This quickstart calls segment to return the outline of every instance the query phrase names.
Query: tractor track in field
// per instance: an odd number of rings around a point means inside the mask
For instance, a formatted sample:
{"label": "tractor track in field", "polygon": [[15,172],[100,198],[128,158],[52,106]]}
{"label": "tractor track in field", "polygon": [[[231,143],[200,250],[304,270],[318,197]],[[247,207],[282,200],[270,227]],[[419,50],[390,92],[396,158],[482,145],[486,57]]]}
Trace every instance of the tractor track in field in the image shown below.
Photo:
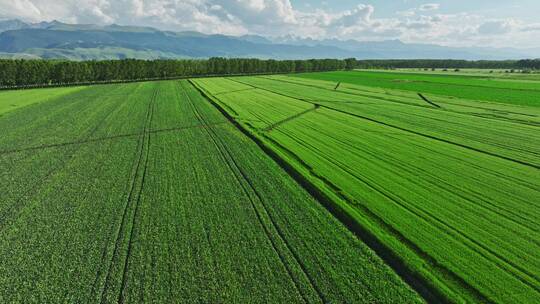
{"label": "tractor track in field", "polygon": [[[501,155],[456,142],[427,134],[421,132],[408,129],[368,117],[343,110],[338,109],[325,105],[320,105],[320,107],[326,109],[344,114],[369,121],[406,132],[433,140],[442,142],[453,145],[479,153],[480,153],[494,157],[508,161],[514,162],[519,164],[537,169],[540,169],[540,165],[533,164],[528,162]],[[306,99],[296,97],[285,94],[268,89],[255,86],[236,80],[226,78],[232,81],[245,85],[249,85],[258,89],[272,93],[278,95],[302,101],[311,104],[315,104],[313,101]]]}
{"label": "tractor track in field", "polygon": [[[107,303],[106,295],[112,279],[112,269],[115,262],[115,258],[119,257],[125,233],[127,222],[131,220],[131,228],[128,237],[128,246],[124,263],[124,267],[122,271],[122,278],[116,301],[118,303],[124,303],[123,293],[126,283],[127,266],[129,262],[130,251],[132,244],[132,238],[143,186],[149,157],[149,148],[150,132],[148,132],[152,120],[155,101],[157,97],[157,91],[154,92],[149,103],[143,131],[139,135],[139,144],[137,150],[137,157],[132,169],[132,177],[129,186],[120,225],[117,230],[113,252],[107,268],[107,273],[104,284],[101,290],[100,299],[100,303]],[[99,283],[99,278],[101,275],[101,266],[97,273],[92,290],[95,292]],[[107,244],[103,250],[102,261],[104,261],[107,253]],[[134,208],[132,217],[128,220],[130,209]],[[139,185],[137,185],[138,177],[142,169],[142,175],[140,179]]]}
{"label": "tractor track in field", "polygon": [[[141,198],[147,174],[148,165],[149,159],[149,155],[151,140],[151,132],[146,132],[144,136],[146,137],[146,149],[142,151],[144,151],[144,162],[143,171],[141,177],[140,187],[135,202],[135,209],[134,214],[132,220],[131,229],[129,235],[129,240],[122,278],[122,283],[118,299],[118,303],[125,303],[124,293],[127,285],[127,276],[129,268],[129,260],[131,256],[131,252],[133,243],[133,236],[138,217]],[[155,105],[155,101],[156,97],[154,97],[150,112],[149,123],[149,127],[151,126]]]}
{"label": "tractor track in field", "polygon": [[[278,250],[274,240],[272,237],[270,232],[264,222],[260,213],[256,207],[251,196],[242,179],[235,173],[240,170],[229,151],[224,148],[224,144],[213,130],[206,128],[206,130],[220,155],[227,165],[230,171],[242,189],[243,192],[250,202],[251,207],[257,217],[258,221],[266,235],[266,237],[272,246],[273,250],[280,260],[282,266],[286,269],[289,276],[299,294],[305,303],[309,303],[309,302],[305,295],[302,293],[297,281],[291,270],[287,265],[286,260],[282,253]],[[199,113],[188,94],[183,90],[184,93],[191,105],[192,109],[199,120],[203,121],[204,119],[200,113]],[[246,182],[245,176],[240,172]],[[252,191],[256,191],[253,188]]]}
{"label": "tractor track in field", "polygon": [[417,93],[419,97],[427,103],[436,108],[440,108],[439,109],[442,107],[437,104],[431,101],[426,97],[422,94],[421,93]]}
{"label": "tractor track in field", "polygon": [[[243,191],[249,200],[253,210],[276,254],[280,259],[283,266],[287,271],[298,292],[303,299],[305,303],[310,303],[309,299],[304,294],[296,279],[285,258],[281,252],[277,247],[271,232],[268,226],[264,224],[263,217],[252,198],[247,188],[242,180],[246,182],[257,198],[260,202],[263,210],[266,214],[272,226],[277,231],[277,236],[283,243],[292,256],[295,262],[300,268],[318,297],[324,303],[328,303],[327,299],[308,273],[306,267],[291,246],[284,236],[283,232],[279,227],[265,205],[264,201],[246,174],[241,168],[234,158],[231,152],[211,127],[205,127],[207,131],[219,152],[238,182],[241,186]],[[199,113],[188,94],[184,92],[192,107],[197,117],[204,122],[204,117]],[[197,88],[190,80],[189,83],[192,87]],[[198,89],[196,91],[200,93]],[[240,174],[239,176],[236,172]]]}
{"label": "tractor track in field", "polygon": [[313,111],[317,110],[320,106],[319,104],[314,104],[314,107],[308,109],[296,114],[274,123],[262,129],[262,131],[268,132],[281,125],[298,118],[304,115]]}
{"label": "tractor track in field", "polygon": [[[0,155],[4,155],[28,151],[41,150],[53,148],[57,148],[74,145],[79,145],[119,139],[141,136],[145,134],[150,134],[180,131],[196,128],[201,128],[206,126],[200,124],[196,124],[198,125],[183,126],[168,128],[152,130],[146,130],[142,132],[122,134],[96,138],[88,138],[83,140],[79,140],[66,142],[47,144],[37,146],[21,148],[12,149],[0,150]],[[209,123],[209,125],[214,126],[229,123],[226,121],[219,122]]]}

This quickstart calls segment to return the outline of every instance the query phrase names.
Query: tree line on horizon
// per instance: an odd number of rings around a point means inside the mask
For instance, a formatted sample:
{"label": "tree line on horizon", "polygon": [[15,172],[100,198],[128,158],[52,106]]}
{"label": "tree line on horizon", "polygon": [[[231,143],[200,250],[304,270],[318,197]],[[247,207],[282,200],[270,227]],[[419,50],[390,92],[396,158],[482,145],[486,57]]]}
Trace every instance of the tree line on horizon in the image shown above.
{"label": "tree line on horizon", "polygon": [[382,60],[357,60],[356,68],[370,69],[371,68],[414,68],[457,69],[463,69],[467,68],[476,69],[529,69],[533,70],[540,69],[540,59],[508,60],[479,60],[475,61],[465,60],[435,59],[386,59]]}
{"label": "tree line on horizon", "polygon": [[263,74],[293,73],[347,70],[358,68],[467,68],[490,69],[540,69],[540,59],[495,61],[483,60],[477,61],[455,60],[357,60],[353,58],[345,59],[274,60],[232,58],[211,58],[206,60],[194,59],[172,60],[140,60],[136,59],[89,61],[84,61],[0,59],[0,87],[19,87],[39,85],[53,85],[143,80],[206,76]]}
{"label": "tree line on horizon", "polygon": [[89,61],[32,60],[0,60],[0,86],[8,87],[15,86],[52,85],[83,83],[144,80],[219,75],[235,75],[309,72],[351,69],[355,67],[356,59],[341,60],[337,59],[283,60],[278,60],[211,58],[206,60],[189,59],[179,60],[140,60],[136,59]]}

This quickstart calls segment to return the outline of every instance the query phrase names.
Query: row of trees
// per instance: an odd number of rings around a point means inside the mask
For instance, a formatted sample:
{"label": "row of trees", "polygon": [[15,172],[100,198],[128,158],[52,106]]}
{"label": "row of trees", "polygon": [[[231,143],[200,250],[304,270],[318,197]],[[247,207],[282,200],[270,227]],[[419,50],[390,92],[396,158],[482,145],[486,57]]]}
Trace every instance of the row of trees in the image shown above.
{"label": "row of trees", "polygon": [[521,69],[536,69],[534,70],[540,69],[540,59],[527,59],[525,60],[520,60],[517,62],[517,66]]}
{"label": "row of trees", "polygon": [[416,60],[361,60],[357,62],[357,68],[363,68],[367,69],[372,68],[434,68],[443,69],[441,68],[458,69],[470,68],[477,69],[540,69],[540,59],[510,60],[497,61],[495,60],[480,60],[476,61],[460,60],[443,60],[420,59]]}
{"label": "row of trees", "polygon": [[519,65],[521,61],[511,60],[498,61],[490,60],[469,61],[467,60],[446,60],[419,59],[415,60],[362,60],[358,61],[357,66],[359,68],[367,68],[365,69],[374,68],[435,68],[442,69],[440,68],[462,69],[466,68],[481,69],[518,69],[523,68]]}
{"label": "row of trees", "polygon": [[456,69],[467,68],[490,69],[540,69],[540,59],[512,61],[499,61],[433,60],[358,60],[352,58],[343,60],[333,59],[287,60],[234,59],[222,58],[212,58],[205,60],[138,60],[134,59],[95,61],[83,61],[79,62],[52,60],[18,60],[0,59],[0,87],[7,87],[45,85],[141,80],[148,79],[160,79],[214,75],[227,75],[287,73],[327,71],[360,68],[449,68]]}
{"label": "row of trees", "polygon": [[0,60],[0,86],[7,87],[14,86],[47,85],[117,81],[125,81],[149,79],[159,79],[211,75],[253,74],[264,73],[289,73],[351,69],[356,67],[356,59],[343,60],[333,59],[289,60],[280,61],[276,60],[242,59],[212,58],[207,60],[138,60],[134,59],[95,61],[84,61],[80,62],[51,60]]}

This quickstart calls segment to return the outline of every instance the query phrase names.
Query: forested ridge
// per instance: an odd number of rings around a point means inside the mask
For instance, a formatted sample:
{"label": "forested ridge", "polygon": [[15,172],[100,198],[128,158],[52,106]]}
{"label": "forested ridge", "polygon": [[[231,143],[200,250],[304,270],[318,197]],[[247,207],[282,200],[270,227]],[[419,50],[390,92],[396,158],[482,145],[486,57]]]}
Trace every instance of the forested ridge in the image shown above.
{"label": "forested ridge", "polygon": [[153,79],[162,79],[198,76],[217,75],[225,75],[288,73],[337,70],[354,68],[356,61],[352,59],[339,60],[335,59],[287,60],[280,61],[276,60],[245,59],[211,58],[207,60],[139,60],[135,59],[92,61],[27,60],[0,60],[0,87],[12,87],[42,85],[54,85],[82,83],[126,81]]}

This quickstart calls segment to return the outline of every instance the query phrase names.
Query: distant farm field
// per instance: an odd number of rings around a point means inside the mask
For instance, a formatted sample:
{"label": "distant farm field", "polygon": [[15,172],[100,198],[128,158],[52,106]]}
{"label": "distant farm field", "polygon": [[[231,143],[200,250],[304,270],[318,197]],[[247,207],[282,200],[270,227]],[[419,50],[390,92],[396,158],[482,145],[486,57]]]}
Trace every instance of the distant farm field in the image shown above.
{"label": "distant farm field", "polygon": [[339,72],[313,73],[301,74],[297,76],[303,78],[349,83],[357,85],[435,94],[472,100],[491,101],[510,104],[540,107],[540,81],[517,81],[513,79],[508,79],[485,76],[474,76],[443,74],[438,74],[410,72],[357,71],[351,72]]}
{"label": "distant farm field", "polygon": [[0,92],[0,302],[73,303],[408,303],[432,302],[533,303],[540,295],[540,88],[534,81],[492,80],[477,76],[387,72],[346,71],[291,75],[215,78]]}

